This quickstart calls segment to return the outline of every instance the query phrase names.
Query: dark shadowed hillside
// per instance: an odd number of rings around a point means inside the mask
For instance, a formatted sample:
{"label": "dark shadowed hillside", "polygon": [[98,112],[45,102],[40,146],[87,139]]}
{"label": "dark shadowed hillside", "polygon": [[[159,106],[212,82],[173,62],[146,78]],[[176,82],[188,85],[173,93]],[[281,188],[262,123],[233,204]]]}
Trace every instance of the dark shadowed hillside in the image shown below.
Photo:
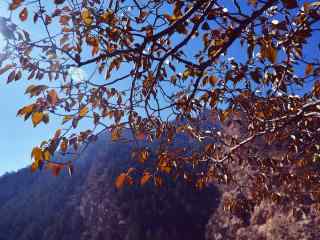
{"label": "dark shadowed hillside", "polygon": [[0,178],[0,240],[39,240],[43,239],[54,240],[59,239],[63,240],[80,239],[110,239],[114,240],[121,239],[135,240],[152,239],[204,239],[205,227],[208,220],[213,211],[218,205],[218,192],[215,187],[209,187],[201,192],[181,182],[171,183],[162,188],[155,188],[151,183],[141,187],[126,187],[121,190],[116,190],[114,184],[115,177],[132,163],[130,159],[130,145],[122,143],[110,143],[107,139],[101,140],[91,146],[75,164],[75,174],[71,177],[64,173],[57,177],[53,177],[50,172],[44,170],[33,174],[27,169],[22,169],[16,173],[6,174]]}

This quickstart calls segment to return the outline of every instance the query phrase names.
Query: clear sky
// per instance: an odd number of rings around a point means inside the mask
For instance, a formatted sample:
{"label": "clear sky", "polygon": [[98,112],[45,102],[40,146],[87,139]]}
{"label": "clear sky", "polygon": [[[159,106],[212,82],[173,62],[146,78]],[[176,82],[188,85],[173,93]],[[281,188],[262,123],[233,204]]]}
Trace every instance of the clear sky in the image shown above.
{"label": "clear sky", "polygon": [[[2,75],[0,78],[0,176],[4,173],[16,170],[31,164],[31,160],[30,153],[33,147],[37,145],[54,133],[54,131],[57,126],[57,122],[52,121],[47,125],[40,124],[37,128],[33,128],[31,121],[25,121],[21,118],[16,116],[17,110],[23,106],[31,102],[29,98],[25,94],[24,96],[25,87],[30,84],[26,81],[22,80],[18,82],[14,82],[8,85],[6,83],[6,78]],[[5,16],[6,18],[9,14],[6,1],[0,0],[0,16]],[[4,45],[2,37],[0,35],[0,49]]]}

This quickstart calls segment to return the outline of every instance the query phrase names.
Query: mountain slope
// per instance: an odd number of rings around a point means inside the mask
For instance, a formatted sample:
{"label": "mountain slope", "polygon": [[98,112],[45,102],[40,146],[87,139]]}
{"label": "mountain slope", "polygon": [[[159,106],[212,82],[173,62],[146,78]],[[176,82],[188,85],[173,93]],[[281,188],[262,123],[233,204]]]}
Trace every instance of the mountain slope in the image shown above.
{"label": "mountain slope", "polygon": [[200,192],[185,183],[174,182],[162,188],[155,188],[151,183],[141,187],[137,186],[116,190],[114,186],[115,177],[132,163],[130,157],[131,145],[123,143],[113,143],[103,138],[88,148],[81,158],[75,162],[75,175],[70,177],[64,172],[58,177],[51,176],[50,172],[43,171],[32,174],[29,169],[22,169],[16,173],[8,174],[0,178],[0,240],[39,240],[43,239],[54,240],[58,239],[65,240],[73,239],[114,240],[173,239],[204,239],[205,226],[211,214],[218,205],[218,190],[212,186]]}

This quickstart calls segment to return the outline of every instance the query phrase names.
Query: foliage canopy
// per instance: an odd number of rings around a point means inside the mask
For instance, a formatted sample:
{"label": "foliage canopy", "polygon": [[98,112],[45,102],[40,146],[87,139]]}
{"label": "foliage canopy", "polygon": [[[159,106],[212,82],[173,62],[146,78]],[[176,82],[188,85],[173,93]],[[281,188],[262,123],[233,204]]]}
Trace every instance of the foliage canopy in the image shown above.
{"label": "foliage canopy", "polygon": [[[7,78],[7,82],[29,80],[33,82],[25,91],[34,101],[17,112],[26,120],[30,118],[34,126],[47,122],[54,115],[62,118],[62,128],[57,130],[55,135],[32,150],[33,171],[45,165],[56,175],[66,166],[72,173],[72,162],[54,162],[51,157],[56,151],[69,154],[95,140],[99,134],[110,130],[113,141],[122,140],[125,128],[130,130],[137,148],[133,155],[143,165],[151,156],[149,148],[139,148],[139,141],[157,142],[157,157],[152,169],[144,170],[138,183],[143,185],[152,180],[158,185],[163,184],[162,175],[168,175],[194,182],[199,188],[209,182],[214,181],[239,185],[256,201],[269,197],[276,201],[283,199],[297,200],[306,196],[316,201],[320,201],[319,157],[320,151],[319,139],[320,91],[319,31],[320,1],[299,2],[295,0],[258,0],[238,1],[202,0],[197,1],[163,0],[140,1],[136,0],[64,0],[46,1],[12,0],[9,9],[12,13],[11,18],[0,18],[0,28],[6,39],[6,47],[1,54],[1,74]],[[199,122],[203,112],[222,125],[237,119],[241,122],[242,130],[240,135],[230,134],[203,127]],[[194,148],[175,148],[172,144],[180,134],[187,135],[195,144]],[[282,145],[277,159],[267,155],[259,145],[261,141],[271,146]],[[116,185],[131,184],[134,180],[131,176],[135,170],[131,168],[117,178]],[[244,168],[249,168],[248,177],[252,182],[243,185],[234,178]],[[25,22],[37,28],[38,33],[22,27]],[[85,122],[88,129],[79,128],[79,122]]]}

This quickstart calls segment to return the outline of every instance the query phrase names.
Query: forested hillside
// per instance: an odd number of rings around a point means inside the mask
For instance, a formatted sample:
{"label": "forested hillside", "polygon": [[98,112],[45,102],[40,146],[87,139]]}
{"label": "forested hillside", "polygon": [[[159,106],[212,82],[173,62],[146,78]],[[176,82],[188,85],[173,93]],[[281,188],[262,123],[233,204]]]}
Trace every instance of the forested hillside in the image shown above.
{"label": "forested hillside", "polygon": [[75,164],[74,174],[71,178],[66,172],[62,172],[58,177],[52,177],[50,171],[45,170],[32,174],[29,168],[23,169],[15,173],[6,174],[0,178],[0,240],[39,240],[43,239],[54,240],[59,239],[63,240],[80,239],[126,239],[131,240],[156,239],[204,239],[206,223],[214,210],[218,205],[219,192],[213,185],[200,191],[191,187],[187,183],[170,181],[163,187],[155,188],[151,182],[143,186],[129,186],[117,191],[114,182],[118,174],[129,166],[131,148],[129,144],[123,143],[112,143],[104,138],[98,140],[95,144],[91,145]]}

